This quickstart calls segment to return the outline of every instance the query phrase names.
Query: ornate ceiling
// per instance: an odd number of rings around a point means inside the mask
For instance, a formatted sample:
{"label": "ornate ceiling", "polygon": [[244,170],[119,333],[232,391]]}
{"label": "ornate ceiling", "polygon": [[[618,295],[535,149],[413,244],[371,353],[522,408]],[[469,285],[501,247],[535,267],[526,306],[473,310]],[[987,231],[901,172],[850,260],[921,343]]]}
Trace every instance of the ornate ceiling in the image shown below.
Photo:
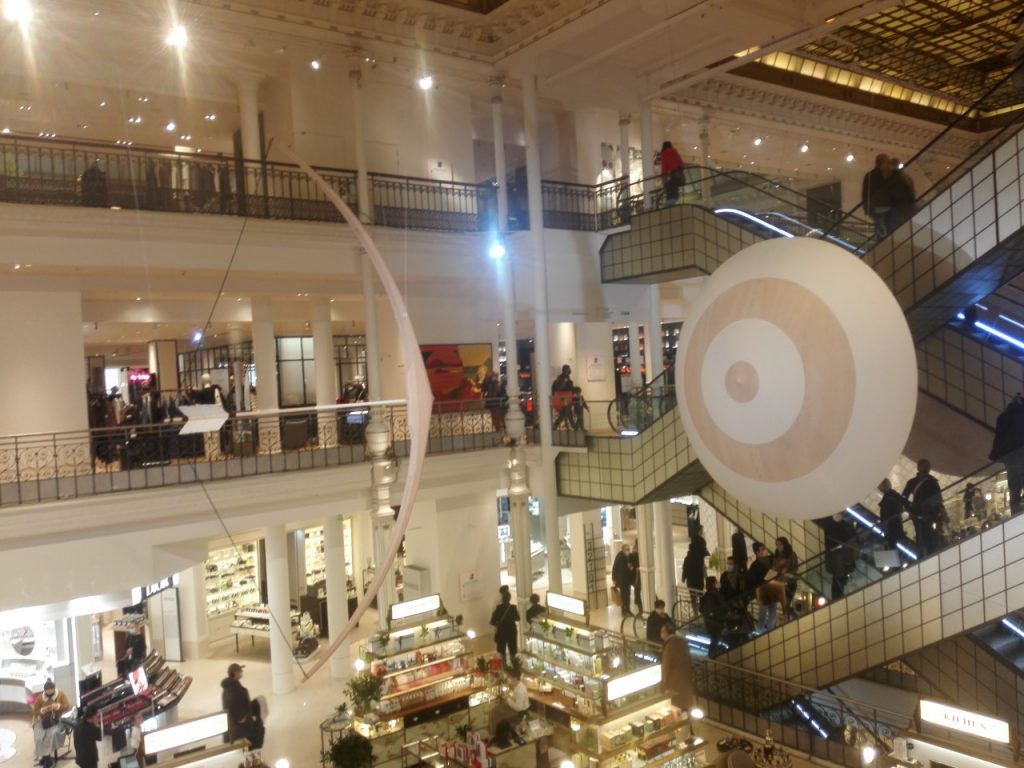
{"label": "ornate ceiling", "polygon": [[[796,57],[835,68],[855,76],[868,77],[946,99],[962,108],[973,104],[1013,69],[1006,55],[1021,38],[1011,21],[1023,8],[1018,0],[907,0],[889,9],[871,14],[791,52]],[[986,98],[983,111],[989,112],[1019,105],[1024,98],[1007,82]],[[825,77],[838,83],[843,77]]]}
{"label": "ornate ceiling", "polygon": [[485,14],[494,10],[509,0],[427,0],[430,2]]}

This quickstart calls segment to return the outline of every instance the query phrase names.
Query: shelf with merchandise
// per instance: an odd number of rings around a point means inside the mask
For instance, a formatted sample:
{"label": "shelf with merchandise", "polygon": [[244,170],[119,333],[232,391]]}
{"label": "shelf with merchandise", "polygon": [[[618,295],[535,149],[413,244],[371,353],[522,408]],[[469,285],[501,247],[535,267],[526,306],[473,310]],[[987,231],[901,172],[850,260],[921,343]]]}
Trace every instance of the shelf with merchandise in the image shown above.
{"label": "shelf with merchandise", "polygon": [[208,618],[214,618],[229,614],[239,609],[259,603],[260,593],[258,586],[258,551],[255,542],[211,551],[205,565],[204,588]]}

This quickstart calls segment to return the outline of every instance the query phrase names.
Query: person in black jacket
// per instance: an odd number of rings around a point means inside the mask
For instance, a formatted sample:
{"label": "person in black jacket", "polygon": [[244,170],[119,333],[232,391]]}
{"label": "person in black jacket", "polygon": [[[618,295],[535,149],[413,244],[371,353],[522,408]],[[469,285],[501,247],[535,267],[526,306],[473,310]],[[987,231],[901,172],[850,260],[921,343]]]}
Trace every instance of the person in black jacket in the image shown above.
{"label": "person in black jacket", "polygon": [[1007,482],[1011,514],[1016,514],[1021,511],[1024,488],[1024,393],[1018,392],[997,419],[993,443],[989,458],[993,461],[999,461],[1004,464],[1007,474]]}
{"label": "person in black jacket", "polygon": [[738,573],[742,574],[747,570],[748,557],[745,538],[741,530],[737,528],[731,536],[732,557]]}
{"label": "person in black jacket", "polygon": [[744,606],[746,592],[745,573],[740,571],[736,565],[734,556],[728,556],[726,570],[721,576],[720,591],[724,600],[728,603],[740,606]]}
{"label": "person in black jacket", "polygon": [[879,516],[885,536],[887,546],[891,549],[897,549],[897,545],[903,535],[903,513],[905,509],[905,502],[902,496],[893,489],[891,481],[887,478],[879,484],[878,489],[882,494],[879,504]]}
{"label": "person in black jacket", "polygon": [[891,197],[892,193],[891,177],[892,171],[890,160],[886,154],[878,154],[876,158],[874,169],[864,175],[862,187],[862,201],[864,209],[873,220],[875,225],[875,234],[876,240],[883,240],[890,232],[891,214],[893,209]]}
{"label": "person in black jacket", "polygon": [[727,611],[726,604],[719,591],[715,577],[709,575],[706,580],[706,591],[701,597],[699,602],[700,612],[710,639],[708,657],[716,655],[720,646],[723,651],[728,649],[720,640],[725,626]]}
{"label": "person in black jacket", "polygon": [[682,570],[682,578],[690,593],[691,614],[696,617],[699,612],[699,598],[705,587],[705,574],[704,557],[707,549],[700,546],[701,540],[695,539],[690,542],[689,548],[684,560]]}
{"label": "person in black jacket", "polygon": [[918,474],[906,484],[902,495],[910,507],[910,513],[914,523],[917,547],[922,558],[932,554],[940,548],[942,541],[939,527],[942,523],[945,512],[942,501],[940,486],[936,478],[930,474],[931,466],[927,458],[918,461]]}
{"label": "person in black jacket", "polygon": [[662,641],[661,634],[661,627],[667,623],[673,630],[675,629],[673,621],[666,611],[666,605],[664,600],[659,599],[654,602],[654,610],[648,617],[646,627],[646,638],[649,643],[658,644],[660,645]]}
{"label": "person in black jacket", "polygon": [[746,574],[746,586],[747,592],[746,601],[752,599],[758,587],[766,581],[766,576],[773,567],[771,554],[765,544],[755,542],[753,546],[755,557]]}
{"label": "person in black jacket", "polygon": [[529,596],[529,607],[527,608],[526,617],[527,622],[531,623],[535,620],[543,616],[547,611],[546,607],[540,604],[540,598],[538,594],[534,593]]}
{"label": "person in black jacket", "polygon": [[75,753],[75,763],[82,768],[98,768],[99,756],[97,744],[102,737],[99,725],[100,717],[99,709],[89,705],[74,727],[73,738]]}
{"label": "person in black jacket", "polygon": [[630,548],[628,544],[624,544],[614,560],[611,575],[613,584],[619,591],[622,615],[625,616],[632,615],[631,608],[631,592],[633,580],[629,567],[630,555]]}
{"label": "person in black jacket", "polygon": [[227,677],[221,682],[222,692],[222,707],[228,714],[228,731],[224,739],[229,743],[242,738],[247,738],[249,734],[249,720],[251,712],[251,700],[248,690],[240,682],[243,672],[244,666],[233,662],[228,668]]}
{"label": "person in black jacket", "polygon": [[506,666],[514,661],[518,652],[518,646],[517,623],[520,619],[518,609],[511,601],[511,596],[508,586],[504,585],[499,589],[501,600],[492,613],[490,625],[495,628],[495,640],[497,653],[501,656]]}
{"label": "person in black jacket", "polygon": [[641,577],[639,555],[638,547],[634,547],[628,556],[627,563],[627,577],[629,578],[633,591],[634,602],[636,607],[637,613],[643,613],[641,589]]}

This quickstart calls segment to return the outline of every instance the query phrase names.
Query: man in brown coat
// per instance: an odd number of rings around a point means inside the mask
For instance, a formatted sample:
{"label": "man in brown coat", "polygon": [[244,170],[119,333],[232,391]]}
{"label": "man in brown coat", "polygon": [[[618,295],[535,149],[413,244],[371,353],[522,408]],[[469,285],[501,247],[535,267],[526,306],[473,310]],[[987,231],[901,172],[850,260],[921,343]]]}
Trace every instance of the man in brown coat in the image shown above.
{"label": "man in brown coat", "polygon": [[670,624],[664,624],[661,629],[661,636],[663,644],[661,660],[662,670],[662,684],[664,689],[671,697],[672,704],[686,712],[692,708],[694,698],[690,657],[688,649],[683,639],[674,632]]}

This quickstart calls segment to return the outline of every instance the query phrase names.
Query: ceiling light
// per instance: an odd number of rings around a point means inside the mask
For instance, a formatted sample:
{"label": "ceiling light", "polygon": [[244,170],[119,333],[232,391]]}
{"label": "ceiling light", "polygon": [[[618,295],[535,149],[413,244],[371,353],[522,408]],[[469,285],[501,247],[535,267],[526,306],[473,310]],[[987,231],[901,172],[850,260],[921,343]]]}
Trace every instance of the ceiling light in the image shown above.
{"label": "ceiling light", "polygon": [[184,141],[190,141],[193,137],[189,134],[185,134],[180,136],[180,139]]}
{"label": "ceiling light", "polygon": [[217,118],[216,114],[210,113],[212,114],[208,114],[204,115],[204,120],[209,121],[215,121]]}
{"label": "ceiling light", "polygon": [[506,251],[505,247],[500,243],[493,243],[489,249],[489,255],[491,259],[498,260],[504,258]]}
{"label": "ceiling light", "polygon": [[805,143],[801,145],[800,150],[801,153],[807,153],[809,150],[809,144]]}
{"label": "ceiling light", "polygon": [[172,132],[177,128],[175,121],[169,121],[164,127],[165,131]]}
{"label": "ceiling light", "polygon": [[310,61],[310,68],[316,71],[320,70],[321,66],[322,66],[320,58],[317,58]]}
{"label": "ceiling light", "polygon": [[418,82],[418,86],[422,91],[427,91],[433,88],[434,84],[434,80],[432,76],[428,74],[423,76],[419,78]]}
{"label": "ceiling light", "polygon": [[202,341],[203,335],[201,331],[196,331],[192,336],[192,341],[194,344],[198,344]]}
{"label": "ceiling light", "polygon": [[3,5],[3,12],[4,18],[8,21],[20,24],[27,24],[31,19],[34,12],[29,0],[4,0]]}
{"label": "ceiling light", "polygon": [[877,748],[871,745],[862,747],[862,760],[865,765],[869,765],[874,761],[877,756]]}
{"label": "ceiling light", "polygon": [[179,49],[184,48],[188,41],[188,33],[185,27],[180,24],[176,24],[168,33],[163,40],[167,46]]}
{"label": "ceiling light", "polygon": [[140,302],[142,299],[141,295],[135,298],[136,303],[137,302]]}
{"label": "ceiling light", "polygon": [[101,100],[98,106],[101,108],[103,108],[107,106],[107,101],[105,100]]}
{"label": "ceiling light", "polygon": [[758,136],[754,138],[753,142],[754,146],[760,146],[763,142],[763,138]]}
{"label": "ceiling light", "polygon": [[11,133],[11,129],[8,127],[4,127],[1,131],[0,129],[0,134],[2,134],[7,135]]}
{"label": "ceiling light", "polygon": [[848,153],[845,157],[846,163],[850,163],[854,162],[855,158],[854,154],[852,153]]}

